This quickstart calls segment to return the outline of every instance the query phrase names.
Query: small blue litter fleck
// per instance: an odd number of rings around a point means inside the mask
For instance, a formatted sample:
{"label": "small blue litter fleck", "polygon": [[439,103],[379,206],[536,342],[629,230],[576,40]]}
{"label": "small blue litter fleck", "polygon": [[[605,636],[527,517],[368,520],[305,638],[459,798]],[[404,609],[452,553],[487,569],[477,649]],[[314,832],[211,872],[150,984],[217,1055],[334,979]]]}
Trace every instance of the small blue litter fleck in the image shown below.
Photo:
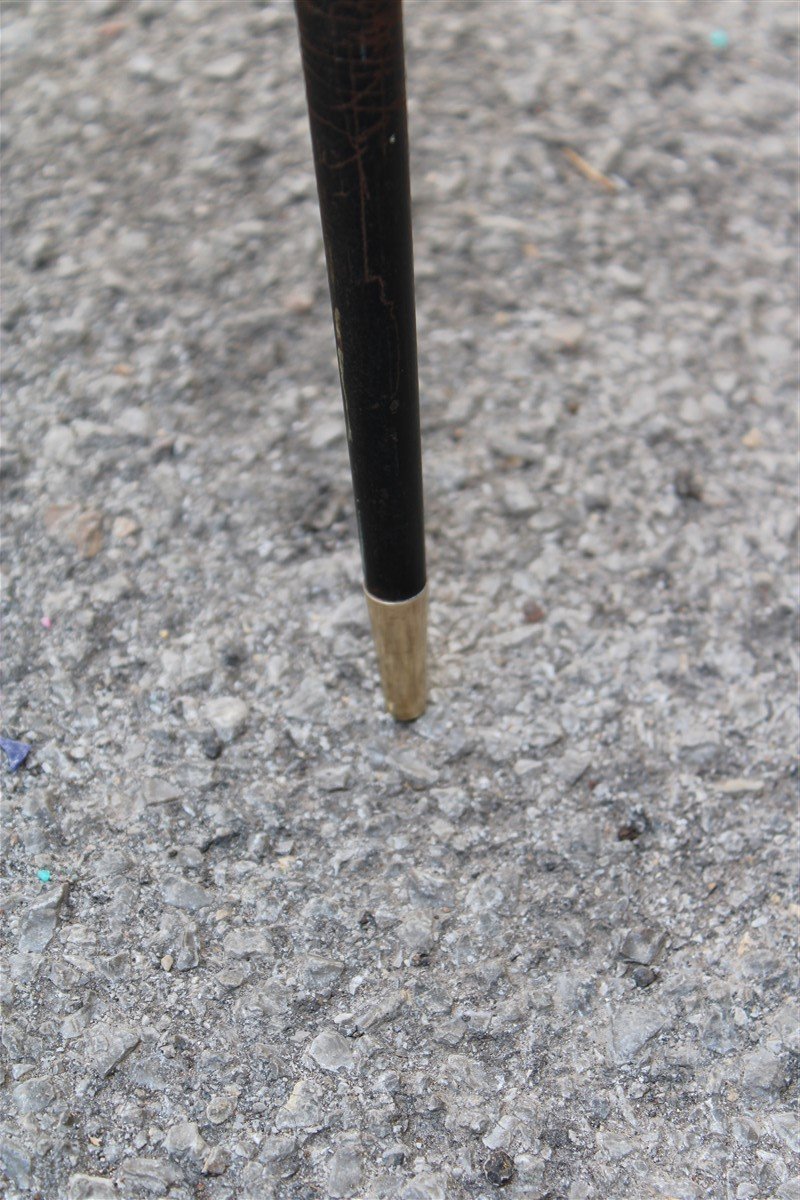
{"label": "small blue litter fleck", "polygon": [[39,869],[37,872],[37,877],[41,882],[46,883],[51,880],[51,874],[50,870],[46,869]]}
{"label": "small blue litter fleck", "polygon": [[726,31],[721,29],[716,29],[711,32],[710,37],[711,44],[714,49],[721,50],[727,49],[729,45],[729,37]]}
{"label": "small blue litter fleck", "polygon": [[0,748],[5,754],[7,758],[10,772],[15,772],[26,759],[31,749],[30,745],[0,736]]}

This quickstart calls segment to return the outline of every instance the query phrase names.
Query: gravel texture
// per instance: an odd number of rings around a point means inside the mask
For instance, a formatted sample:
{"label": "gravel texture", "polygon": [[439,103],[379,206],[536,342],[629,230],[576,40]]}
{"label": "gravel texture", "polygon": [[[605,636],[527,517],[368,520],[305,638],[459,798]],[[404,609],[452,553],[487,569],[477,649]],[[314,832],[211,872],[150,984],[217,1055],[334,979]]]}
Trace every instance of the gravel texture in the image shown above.
{"label": "gravel texture", "polygon": [[411,1],[406,16],[431,599],[431,709],[414,727],[398,727],[383,713],[364,605],[293,12],[289,4],[207,0],[5,0],[2,134],[5,250],[3,267],[5,736],[32,746],[24,766],[4,776],[2,1189],[4,1197],[93,1198],[517,1200],[795,1200],[800,1194],[795,1112],[800,1044],[795,988],[796,616],[796,281],[797,7],[792,3]]}

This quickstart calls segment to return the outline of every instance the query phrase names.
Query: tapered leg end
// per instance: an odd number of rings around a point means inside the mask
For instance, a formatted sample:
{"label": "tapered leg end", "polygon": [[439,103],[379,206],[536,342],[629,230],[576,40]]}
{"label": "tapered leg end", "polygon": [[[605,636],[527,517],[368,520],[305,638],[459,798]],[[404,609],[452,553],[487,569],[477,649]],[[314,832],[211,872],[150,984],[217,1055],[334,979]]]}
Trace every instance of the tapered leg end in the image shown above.
{"label": "tapered leg end", "polygon": [[423,715],[427,702],[426,660],[427,656],[427,611],[428,595],[426,586],[419,594],[405,601],[389,602],[377,599],[365,590],[366,597],[377,654],[383,691],[387,709],[397,721],[412,721]]}

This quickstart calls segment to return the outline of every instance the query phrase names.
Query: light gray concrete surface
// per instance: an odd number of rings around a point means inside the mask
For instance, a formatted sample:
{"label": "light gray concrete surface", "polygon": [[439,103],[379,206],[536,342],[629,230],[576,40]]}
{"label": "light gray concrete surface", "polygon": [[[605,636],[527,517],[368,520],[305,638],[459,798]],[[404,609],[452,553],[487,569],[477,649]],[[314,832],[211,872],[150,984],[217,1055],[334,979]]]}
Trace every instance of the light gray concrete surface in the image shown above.
{"label": "light gray concrete surface", "polygon": [[4,778],[2,1163],[4,1197],[479,1200],[500,1194],[521,1200],[789,1200],[797,1196],[796,840],[796,286],[797,6],[789,3],[410,2],[406,15],[432,616],[432,705],[415,727],[396,727],[382,711],[363,601],[293,12],[286,2],[4,2],[3,7],[4,733],[33,745],[26,766]]}

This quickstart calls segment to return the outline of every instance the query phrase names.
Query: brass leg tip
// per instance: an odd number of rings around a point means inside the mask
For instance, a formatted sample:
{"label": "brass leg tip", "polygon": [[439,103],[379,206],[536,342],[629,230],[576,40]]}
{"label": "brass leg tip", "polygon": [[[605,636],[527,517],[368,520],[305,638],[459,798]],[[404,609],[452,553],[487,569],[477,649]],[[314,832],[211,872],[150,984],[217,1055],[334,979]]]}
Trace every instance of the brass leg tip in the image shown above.
{"label": "brass leg tip", "polygon": [[413,721],[424,713],[427,702],[426,661],[427,653],[427,585],[419,594],[405,601],[389,602],[378,599],[364,589],[377,653],[382,686],[387,709],[397,721]]}

